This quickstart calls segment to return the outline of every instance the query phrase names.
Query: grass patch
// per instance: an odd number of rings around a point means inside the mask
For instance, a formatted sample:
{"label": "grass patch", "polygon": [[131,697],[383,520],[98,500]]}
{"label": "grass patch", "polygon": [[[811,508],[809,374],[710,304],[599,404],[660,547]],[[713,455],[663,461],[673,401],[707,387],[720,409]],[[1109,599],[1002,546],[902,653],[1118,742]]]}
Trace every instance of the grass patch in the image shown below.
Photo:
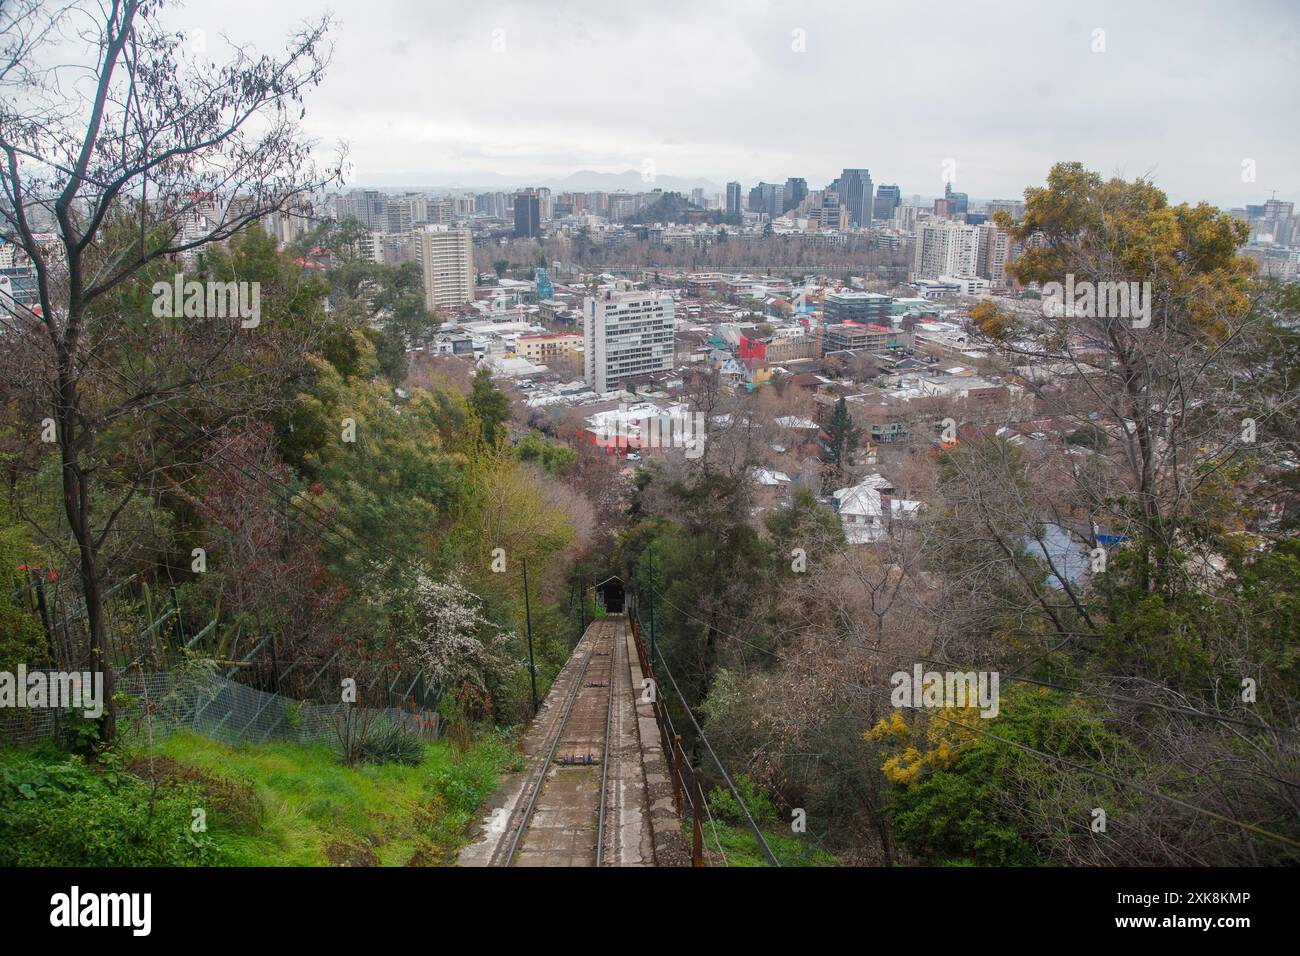
{"label": "grass patch", "polygon": [[[152,756],[138,749],[97,766],[59,752],[0,749],[0,865],[241,865],[245,866],[442,865],[453,863],[468,825],[496,785],[499,773],[516,767],[521,759],[511,738],[489,731],[459,757],[445,741],[424,744],[423,760],[415,766],[394,763],[345,767],[331,744],[300,745],[277,742],[232,746],[190,733],[173,735],[157,745]],[[201,809],[206,831],[192,832],[193,811]],[[153,815],[143,811],[155,794]],[[88,827],[100,838],[87,841]]]}
{"label": "grass patch", "polygon": [[[749,826],[737,827],[723,821],[716,821],[716,843],[713,824],[706,820],[703,827],[707,861],[712,857],[713,865],[737,867],[763,867],[768,865],[755,836]],[[773,854],[783,867],[832,867],[838,865],[836,858],[813,844],[808,838],[762,828],[763,836]],[[689,849],[693,836],[692,825],[688,820],[682,829]],[[719,844],[726,858],[725,864],[718,857]]]}

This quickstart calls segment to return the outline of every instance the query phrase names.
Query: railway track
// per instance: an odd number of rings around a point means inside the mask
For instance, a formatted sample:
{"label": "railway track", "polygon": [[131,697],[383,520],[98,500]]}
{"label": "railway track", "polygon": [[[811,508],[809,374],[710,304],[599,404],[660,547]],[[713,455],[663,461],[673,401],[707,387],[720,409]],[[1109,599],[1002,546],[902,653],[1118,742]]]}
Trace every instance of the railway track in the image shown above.
{"label": "railway track", "polygon": [[607,849],[616,811],[611,800],[611,741],[614,737],[617,696],[631,683],[626,677],[625,621],[620,615],[596,621],[583,639],[570,665],[572,671],[556,679],[569,681],[554,704],[554,712],[540,716],[547,733],[543,740],[544,755],[528,776],[491,863],[503,867],[541,865],[600,866],[618,862],[617,853]]}

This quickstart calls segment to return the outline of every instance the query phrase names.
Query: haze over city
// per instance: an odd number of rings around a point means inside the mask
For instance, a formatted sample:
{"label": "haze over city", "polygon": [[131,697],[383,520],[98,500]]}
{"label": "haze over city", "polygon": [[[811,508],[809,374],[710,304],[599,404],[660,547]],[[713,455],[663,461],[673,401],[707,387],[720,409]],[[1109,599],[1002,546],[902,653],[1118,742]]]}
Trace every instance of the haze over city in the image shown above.
{"label": "haze over city", "polygon": [[[308,115],[308,130],[324,142],[349,141],[354,165],[350,185],[387,187],[550,185],[579,170],[619,174],[652,161],[659,175],[721,184],[804,176],[813,189],[830,182],[843,166],[870,168],[878,181],[898,182],[905,195],[941,195],[944,158],[956,162],[956,187],[978,198],[1017,198],[1059,159],[1079,160],[1105,174],[1150,175],[1177,201],[1205,200],[1227,207],[1300,191],[1300,132],[1293,121],[1300,18],[1291,1],[1039,3],[1020,0],[994,5],[945,0],[931,3],[604,3],[399,2],[385,5],[339,0],[329,6],[339,19],[334,61]],[[308,0],[271,4],[234,0],[216,22],[197,5],[166,13],[170,22],[205,31],[211,52],[219,54],[223,30],[267,49],[319,7]],[[1256,181],[1242,182],[1244,159],[1255,160]]]}

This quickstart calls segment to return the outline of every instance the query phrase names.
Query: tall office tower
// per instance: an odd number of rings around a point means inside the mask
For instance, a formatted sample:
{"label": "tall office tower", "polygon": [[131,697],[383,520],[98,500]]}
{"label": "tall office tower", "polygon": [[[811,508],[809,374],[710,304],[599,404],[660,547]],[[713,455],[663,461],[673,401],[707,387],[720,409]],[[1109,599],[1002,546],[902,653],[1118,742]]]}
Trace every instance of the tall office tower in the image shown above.
{"label": "tall office tower", "polygon": [[728,182],[726,188],[726,213],[729,215],[738,215],[742,213],[741,204],[741,187],[739,182]]}
{"label": "tall office tower", "polygon": [[674,302],[672,297],[655,292],[632,291],[629,283],[620,282],[615,290],[604,290],[584,300],[584,378],[594,391],[602,394],[618,388],[630,377],[672,369],[674,354]]}
{"label": "tall office tower", "polygon": [[750,191],[749,204],[750,212],[756,212],[766,215],[769,219],[773,219],[780,215],[782,208],[782,202],[784,187],[781,185],[761,182]]}
{"label": "tall office tower", "polygon": [[939,219],[918,224],[913,272],[917,278],[937,278],[941,276],[974,277],[978,275],[979,255],[979,227],[967,225],[953,220]]}
{"label": "tall office tower", "polygon": [[787,179],[784,188],[781,208],[782,212],[786,212],[798,206],[808,196],[808,191],[806,179],[792,177]]}
{"label": "tall office tower", "polygon": [[695,205],[701,208],[705,207],[704,189],[698,187],[691,190],[691,202]]}
{"label": "tall office tower", "polygon": [[760,182],[749,191],[748,200],[748,210],[751,212],[770,216],[772,191],[776,188],[770,184]]}
{"label": "tall office tower", "polygon": [[869,226],[873,216],[874,197],[872,180],[868,169],[851,169],[845,168],[837,181],[836,191],[840,198],[840,204],[848,210],[848,222],[850,226]]}
{"label": "tall office tower", "polygon": [[949,215],[956,217],[963,216],[968,212],[969,206],[969,199],[967,194],[963,192],[956,192],[951,189],[951,183],[945,183],[945,198],[948,202]]}
{"label": "tall office tower", "polygon": [[410,231],[415,220],[411,199],[403,197],[389,198],[387,205],[387,231],[393,233],[401,233]]}
{"label": "tall office tower", "polygon": [[360,224],[373,231],[383,231],[387,226],[386,197],[378,191],[353,189],[339,205],[339,218],[353,218]]}
{"label": "tall office tower", "polygon": [[1006,266],[1010,256],[1012,242],[1009,234],[990,223],[979,225],[978,277],[989,279],[992,286],[998,288],[1007,286]]}
{"label": "tall office tower", "polygon": [[549,220],[553,218],[553,200],[550,188],[543,187],[535,190],[538,196],[539,212],[539,222]]}
{"label": "tall office tower", "polygon": [[901,205],[901,192],[899,186],[882,184],[877,189],[874,204],[873,218],[877,220],[892,220],[896,209]]}
{"label": "tall office tower", "polygon": [[515,234],[516,238],[534,238],[541,235],[541,219],[540,198],[537,190],[523,190],[515,194],[514,205]]}
{"label": "tall office tower", "polygon": [[819,228],[830,229],[838,229],[840,225],[840,209],[838,196],[833,189],[828,188],[821,191],[811,192],[812,200],[809,217]]}
{"label": "tall office tower", "polygon": [[415,260],[420,267],[425,293],[425,306],[430,312],[472,301],[474,296],[474,267],[472,238],[469,230],[429,227],[414,234]]}

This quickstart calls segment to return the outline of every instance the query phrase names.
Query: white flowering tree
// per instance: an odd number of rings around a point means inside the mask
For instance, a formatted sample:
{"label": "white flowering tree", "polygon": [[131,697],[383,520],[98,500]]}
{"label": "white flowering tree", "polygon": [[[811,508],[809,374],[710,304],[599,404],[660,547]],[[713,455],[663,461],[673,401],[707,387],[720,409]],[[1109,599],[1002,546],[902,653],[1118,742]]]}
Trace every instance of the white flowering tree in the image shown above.
{"label": "white flowering tree", "polygon": [[512,635],[483,617],[481,600],[461,583],[459,572],[453,572],[440,582],[421,575],[415,589],[416,628],[405,637],[406,654],[410,663],[421,669],[435,682],[470,703],[486,704],[491,698],[491,688],[499,685],[517,663],[508,654],[507,648]]}

